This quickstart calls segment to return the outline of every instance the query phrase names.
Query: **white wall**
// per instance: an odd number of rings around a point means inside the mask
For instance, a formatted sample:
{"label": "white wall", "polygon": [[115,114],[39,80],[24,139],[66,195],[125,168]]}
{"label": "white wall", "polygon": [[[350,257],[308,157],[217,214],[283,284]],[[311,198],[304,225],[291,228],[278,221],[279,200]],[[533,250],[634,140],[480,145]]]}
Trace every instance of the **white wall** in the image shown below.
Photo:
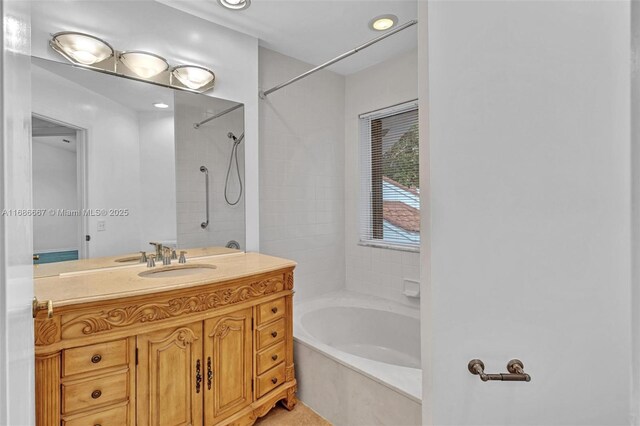
{"label": "white wall", "polygon": [[[260,210],[261,252],[289,258],[299,262],[296,272],[296,300],[344,287],[345,268],[344,263],[344,77],[328,71],[322,71],[270,95],[260,103]],[[266,89],[307,70],[313,66],[261,47],[260,52],[260,87]]]}
{"label": "white wall", "polygon": [[[530,424],[619,425],[630,423],[631,352],[630,301],[630,72],[630,3],[625,1],[551,2],[470,1],[429,3],[428,29],[430,137],[422,158],[430,158],[431,254],[430,281],[424,280],[424,291],[430,290],[431,323],[423,329],[423,352],[432,352],[430,403],[426,404],[435,425]],[[489,372],[503,372],[509,358],[521,358],[532,377],[531,383],[483,383],[466,370],[469,359],[482,358]],[[422,44],[419,51],[423,59],[427,53]]]}
{"label": "white wall", "polygon": [[[32,156],[33,184],[33,209],[59,209],[74,210],[78,209],[77,155],[76,150],[71,150],[53,144],[63,144],[62,137],[33,137]],[[34,253],[74,250],[79,250],[79,218],[75,216],[57,216],[47,214],[33,217],[34,247]],[[67,136],[63,138],[71,140],[75,143],[75,137]]]}
{"label": "white wall", "polygon": [[[193,128],[195,123],[229,108],[231,103],[212,100],[209,105],[193,105],[191,96],[177,93],[175,105],[177,208],[177,229],[178,243],[181,248],[217,246],[225,246],[231,239],[239,242],[241,249],[245,250],[245,192],[236,205],[228,205],[224,197],[225,181],[233,142],[226,136],[231,131],[238,139],[244,131],[244,112],[241,108],[209,122],[197,129]],[[201,165],[207,167],[209,174],[209,193],[210,223],[206,229],[201,229],[201,223],[206,220],[205,175],[200,170]],[[228,196],[231,202],[235,201],[239,192],[235,160],[229,178]],[[244,185],[245,180],[244,153],[244,141],[238,147],[240,174]]]}
{"label": "white wall", "polygon": [[209,95],[245,103],[246,163],[247,250],[259,250],[258,161],[259,149],[258,140],[258,40],[254,38],[195,17],[151,0],[109,2],[73,0],[64,2],[52,1],[33,1],[32,21],[33,55],[39,57],[65,63],[65,59],[51,49],[48,44],[50,34],[60,31],[72,30],[90,33],[103,38],[120,50],[144,50],[154,52],[164,57],[172,64],[187,63],[200,65],[211,68],[216,73],[216,87]]}
{"label": "white wall", "polygon": [[368,112],[416,99],[418,95],[417,52],[415,50],[346,77],[345,92],[345,223],[346,285],[347,289],[380,297],[415,306],[419,306],[419,299],[405,297],[403,293],[403,279],[419,280],[419,253],[361,246],[359,244],[359,198],[361,172],[359,161],[360,133],[359,114]]}
{"label": "white wall", "polygon": [[138,112],[140,165],[139,169],[141,186],[140,191],[141,216],[140,225],[140,250],[151,250],[149,242],[175,241],[177,233],[176,198],[176,179],[174,125],[174,112]]}
{"label": "white wall", "polygon": [[[29,216],[0,216],[0,307],[0,424],[18,426],[33,424],[35,411],[33,398],[34,388],[33,321],[31,317],[31,300],[33,296],[32,221]],[[26,2],[1,0],[0,5],[3,21],[3,30],[0,34],[2,41],[2,54],[0,58],[0,87],[2,123],[0,127],[2,136],[2,148],[0,152],[0,209],[25,209],[31,207],[31,155],[30,66],[30,3]]]}
{"label": "white wall", "polygon": [[[32,111],[36,114],[53,119],[74,127],[85,129],[87,136],[87,186],[89,190],[87,208],[92,209],[130,209],[129,216],[88,216],[88,226],[91,239],[89,246],[89,257],[97,257],[115,255],[136,251],[140,244],[141,203],[140,196],[140,157],[138,119],[136,112],[122,105],[37,66],[32,66],[31,71],[33,89],[32,96]],[[97,232],[97,221],[105,221],[107,230]]]}

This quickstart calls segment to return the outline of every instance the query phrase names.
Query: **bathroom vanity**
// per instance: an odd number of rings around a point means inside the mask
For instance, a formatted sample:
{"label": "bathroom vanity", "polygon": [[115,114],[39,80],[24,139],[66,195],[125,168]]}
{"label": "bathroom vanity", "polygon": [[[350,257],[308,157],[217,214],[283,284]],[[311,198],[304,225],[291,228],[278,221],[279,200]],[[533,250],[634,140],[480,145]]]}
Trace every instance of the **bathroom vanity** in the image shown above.
{"label": "bathroom vanity", "polygon": [[40,304],[35,310],[36,425],[40,426],[205,425],[249,425],[265,414],[280,400],[290,410],[296,403],[296,385],[293,360],[292,307],[294,262],[256,253],[237,253],[191,259],[185,264],[147,268],[144,264],[86,271],[76,271],[35,279],[35,293]]}

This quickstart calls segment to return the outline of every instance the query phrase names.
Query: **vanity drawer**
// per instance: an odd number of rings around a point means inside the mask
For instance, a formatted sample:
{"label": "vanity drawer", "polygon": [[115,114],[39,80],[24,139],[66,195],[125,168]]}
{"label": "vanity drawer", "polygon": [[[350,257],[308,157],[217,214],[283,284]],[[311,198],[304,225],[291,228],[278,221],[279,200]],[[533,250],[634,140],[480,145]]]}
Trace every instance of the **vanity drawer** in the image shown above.
{"label": "vanity drawer", "polygon": [[124,372],[91,380],[65,383],[62,386],[62,409],[63,413],[70,413],[79,410],[83,410],[102,405],[127,400],[129,395],[128,388],[128,372]]}
{"label": "vanity drawer", "polygon": [[265,349],[258,353],[257,358],[257,374],[259,375],[268,370],[285,359],[285,342],[283,341],[266,349]]}
{"label": "vanity drawer", "polygon": [[272,323],[267,325],[258,330],[257,337],[257,349],[259,350],[268,346],[276,342],[284,339],[285,331],[285,322],[284,318]]}
{"label": "vanity drawer", "polygon": [[273,320],[284,316],[285,310],[285,297],[278,299],[265,303],[259,305],[257,311],[257,326],[265,324]]}
{"label": "vanity drawer", "polygon": [[285,363],[283,362],[277,366],[261,375],[257,379],[257,398],[261,397],[276,387],[284,383],[285,381]]}
{"label": "vanity drawer", "polygon": [[128,406],[126,405],[121,406],[94,413],[81,417],[77,417],[71,420],[63,421],[61,425],[66,426],[121,426],[129,424],[127,419],[128,415]]}
{"label": "vanity drawer", "polygon": [[63,353],[63,377],[83,373],[97,371],[104,368],[113,367],[127,364],[127,340],[115,341],[65,350]]}

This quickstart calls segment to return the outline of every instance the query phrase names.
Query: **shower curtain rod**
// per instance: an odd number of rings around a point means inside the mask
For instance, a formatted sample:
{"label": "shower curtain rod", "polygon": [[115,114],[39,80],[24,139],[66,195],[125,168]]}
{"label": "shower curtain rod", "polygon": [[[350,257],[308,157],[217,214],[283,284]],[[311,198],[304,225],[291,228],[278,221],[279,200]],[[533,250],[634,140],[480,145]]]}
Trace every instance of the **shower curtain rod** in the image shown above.
{"label": "shower curtain rod", "polygon": [[231,112],[244,106],[244,104],[238,104],[221,112],[198,123],[194,123],[194,128],[197,129],[202,125],[208,122],[224,115]]}
{"label": "shower curtain rod", "polygon": [[291,84],[327,67],[352,55],[378,42],[418,23],[418,20],[411,20],[393,30],[390,31],[365,43],[322,64],[298,76],[265,91],[260,91],[259,95],[261,99],[265,99],[266,96]]}
{"label": "shower curtain rod", "polygon": [[[373,39],[318,66],[298,76],[265,91],[259,91],[259,97],[265,100],[268,95],[329,66],[350,56],[405,29],[417,24],[418,20],[411,20],[400,26]],[[194,128],[198,129],[202,125],[210,121],[220,117],[237,109],[245,105],[239,104],[202,121],[194,124]]]}

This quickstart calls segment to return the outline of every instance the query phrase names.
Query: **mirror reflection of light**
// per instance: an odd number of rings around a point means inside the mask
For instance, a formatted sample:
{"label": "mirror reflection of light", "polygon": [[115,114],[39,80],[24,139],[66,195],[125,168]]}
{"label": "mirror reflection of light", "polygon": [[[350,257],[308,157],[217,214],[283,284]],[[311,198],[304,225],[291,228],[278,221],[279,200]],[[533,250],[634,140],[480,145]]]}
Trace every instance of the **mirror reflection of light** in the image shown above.
{"label": "mirror reflection of light", "polygon": [[29,35],[28,29],[21,20],[11,16],[5,16],[3,22],[4,22],[4,26],[5,48],[10,52],[27,54],[29,53],[26,44],[28,33]]}

